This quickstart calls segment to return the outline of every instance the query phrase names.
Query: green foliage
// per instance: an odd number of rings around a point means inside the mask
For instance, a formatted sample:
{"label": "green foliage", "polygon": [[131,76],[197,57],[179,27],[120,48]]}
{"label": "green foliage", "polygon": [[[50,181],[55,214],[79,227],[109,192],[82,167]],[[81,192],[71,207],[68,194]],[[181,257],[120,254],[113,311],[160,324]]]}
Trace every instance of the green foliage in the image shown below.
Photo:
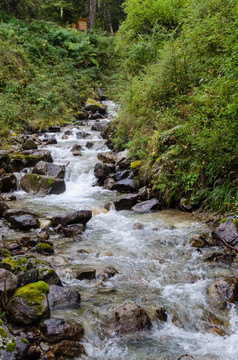
{"label": "green foliage", "polygon": [[26,121],[35,127],[40,127],[44,123],[68,121],[86,98],[92,92],[92,88],[95,83],[103,80],[101,72],[106,79],[110,70],[110,64],[114,55],[113,39],[99,32],[92,32],[88,34],[79,32],[70,28],[66,29],[52,23],[41,21],[33,21],[29,23],[13,19],[10,23],[0,23],[0,100],[1,112],[0,116],[1,134],[5,136],[10,128],[19,131],[22,126],[22,122]]}
{"label": "green foliage", "polygon": [[[118,41],[119,45],[123,36],[134,42],[129,50],[127,59],[123,61],[122,69],[131,69],[132,78],[125,73],[124,89],[120,97],[121,109],[119,116],[120,121],[117,125],[115,144],[129,147],[132,154],[153,169],[153,178],[154,190],[159,192],[167,206],[178,203],[180,199],[186,197],[198,203],[203,202],[204,207],[223,211],[235,209],[238,203],[237,182],[229,180],[229,173],[237,170],[238,164],[237,140],[238,134],[237,120],[238,114],[238,46],[236,40],[238,36],[237,2],[226,0],[193,0],[182,3],[178,1],[170,2],[170,7],[167,1],[156,2],[161,11],[156,13],[154,1],[148,4],[148,9],[143,13],[143,1],[126,0],[125,6],[128,16],[121,28]],[[148,58],[147,64],[143,55],[138,57],[135,64],[131,52],[137,57],[137,53],[134,49],[134,44],[140,44],[141,40],[145,36],[153,42],[154,56]],[[156,18],[156,26],[166,28],[167,35],[155,45],[153,33]],[[125,48],[125,56],[129,49]]]}

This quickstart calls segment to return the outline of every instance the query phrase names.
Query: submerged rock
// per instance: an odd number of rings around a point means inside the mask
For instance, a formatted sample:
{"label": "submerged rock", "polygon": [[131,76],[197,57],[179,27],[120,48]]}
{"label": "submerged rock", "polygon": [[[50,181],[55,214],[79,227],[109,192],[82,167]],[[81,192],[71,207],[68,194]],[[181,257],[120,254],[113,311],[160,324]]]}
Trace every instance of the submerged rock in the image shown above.
{"label": "submerged rock", "polygon": [[196,234],[192,236],[188,241],[188,243],[191,247],[202,248],[206,245],[206,241],[204,237],[201,235]]}
{"label": "submerged rock", "polygon": [[81,280],[92,280],[96,279],[96,270],[92,269],[86,269],[88,270],[83,270],[78,273],[76,277],[76,279]]}
{"label": "submerged rock", "polygon": [[66,188],[64,180],[58,178],[54,178],[42,175],[34,174],[27,174],[25,175],[24,175],[20,182],[21,186],[25,192],[35,194],[37,193],[41,195],[54,194],[60,194],[64,192]]}
{"label": "submerged rock", "polygon": [[147,330],[151,328],[151,321],[145,310],[138,305],[132,302],[128,302],[117,308],[109,317],[107,321],[105,326],[104,333],[108,336],[121,335],[128,334],[132,334],[142,330]]}
{"label": "submerged rock", "polygon": [[49,285],[42,281],[38,282],[29,284],[25,286],[21,287],[17,289],[9,304],[8,309],[8,316],[12,322],[18,325],[31,325],[39,322],[42,318],[50,316],[50,311],[47,298],[47,294],[49,293]]}

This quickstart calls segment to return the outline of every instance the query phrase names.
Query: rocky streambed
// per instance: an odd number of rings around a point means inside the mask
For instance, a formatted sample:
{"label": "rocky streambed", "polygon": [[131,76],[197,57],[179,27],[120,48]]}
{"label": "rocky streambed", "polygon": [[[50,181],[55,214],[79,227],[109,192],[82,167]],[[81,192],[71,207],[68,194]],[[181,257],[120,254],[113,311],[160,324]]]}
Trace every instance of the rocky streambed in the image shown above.
{"label": "rocky streambed", "polygon": [[77,114],[77,118],[65,127],[53,126],[43,132],[35,134],[28,128],[25,135],[16,138],[16,146],[10,151],[0,151],[0,183],[2,194],[0,202],[1,228],[0,255],[0,293],[1,297],[0,344],[0,359],[81,359],[176,360],[184,354],[189,354],[197,360],[237,360],[238,322],[236,303],[238,296],[237,220],[235,216],[224,218],[216,229],[202,221],[194,214],[177,210],[162,210],[160,200],[149,187],[142,186],[136,175],[140,163],[135,159],[131,159],[126,151],[117,154],[112,151],[112,143],[107,137],[107,125],[116,113],[116,106],[111,102],[98,103],[90,99],[83,110]]}

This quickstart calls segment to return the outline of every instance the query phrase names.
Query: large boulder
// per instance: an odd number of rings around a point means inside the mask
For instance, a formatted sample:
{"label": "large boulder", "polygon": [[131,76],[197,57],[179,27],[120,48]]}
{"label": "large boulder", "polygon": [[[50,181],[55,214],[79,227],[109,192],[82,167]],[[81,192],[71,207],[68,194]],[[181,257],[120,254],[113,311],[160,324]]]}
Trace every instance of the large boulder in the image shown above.
{"label": "large boulder", "polygon": [[82,234],[85,229],[83,224],[71,224],[62,228],[62,231],[65,236],[68,237],[78,236]]}
{"label": "large boulder", "polygon": [[226,278],[219,280],[215,282],[210,286],[208,290],[208,294],[213,298],[213,300],[221,305],[225,305],[234,301],[238,301],[238,279],[234,277],[229,277],[231,278]]}
{"label": "large boulder", "polygon": [[12,272],[2,268],[0,268],[0,295],[13,293],[16,289],[18,285],[18,278]]}
{"label": "large boulder", "polygon": [[158,210],[160,206],[160,204],[158,200],[154,198],[154,199],[149,200],[139,203],[132,207],[132,210],[139,213],[146,213],[154,210]]}
{"label": "large boulder", "polygon": [[135,192],[137,189],[137,185],[135,181],[135,180],[127,178],[116,182],[112,189],[113,190],[117,190],[119,192]]}
{"label": "large boulder", "polygon": [[143,330],[147,330],[151,328],[151,321],[145,310],[138,305],[132,302],[128,302],[117,308],[109,317],[106,324],[104,331],[105,335],[109,336],[129,334],[133,334],[139,331]]}
{"label": "large boulder", "polygon": [[33,139],[29,138],[30,139],[27,139],[23,142],[22,147],[23,150],[28,150],[37,149],[37,145]]}
{"label": "large boulder", "polygon": [[13,172],[17,171],[17,172],[27,167],[32,167],[36,165],[36,163],[40,161],[53,162],[53,159],[51,154],[50,151],[46,150],[25,150],[20,153],[15,153],[9,154],[9,167]]}
{"label": "large boulder", "polygon": [[0,187],[2,192],[6,192],[7,193],[17,190],[17,179],[15,175],[13,174],[4,174],[0,179]]}
{"label": "large boulder", "polygon": [[58,178],[54,178],[47,176],[35,174],[27,174],[22,177],[22,178],[20,182],[22,188],[25,192],[33,194],[45,195],[52,194],[60,194],[64,192],[66,188],[64,180]]}
{"label": "large boulder", "polygon": [[89,98],[88,98],[86,103],[85,106],[85,110],[87,111],[98,112],[103,115],[106,113],[106,106],[103,104],[93,99]]}
{"label": "large boulder", "polygon": [[63,287],[55,285],[51,285],[50,287],[50,291],[48,297],[49,301],[50,309],[61,309],[71,307],[78,307],[80,302],[80,295],[78,291],[73,289],[74,288]]}
{"label": "large boulder", "polygon": [[8,209],[3,215],[6,220],[10,223],[13,228],[23,230],[28,230],[32,228],[39,228],[40,224],[38,219],[38,215],[31,212],[28,212],[24,210],[22,210]]}
{"label": "large boulder", "polygon": [[92,217],[92,212],[89,210],[83,210],[79,211],[74,211],[74,212],[61,215],[57,216],[52,218],[52,226],[55,227],[59,225],[68,226],[66,225],[75,224],[86,224]]}
{"label": "large boulder", "polygon": [[52,163],[41,161],[35,165],[35,166],[32,171],[32,173],[41,175],[45,175],[51,178],[57,178],[64,179],[65,175],[65,168],[64,166],[56,165]]}
{"label": "large boulder", "polygon": [[117,199],[113,201],[116,210],[118,211],[121,210],[129,210],[137,203],[138,199],[138,195],[136,194],[131,194],[133,195],[128,195],[128,196]]}
{"label": "large boulder", "polygon": [[224,219],[224,220],[220,225],[212,234],[213,238],[218,241],[224,245],[228,247],[231,247],[238,251],[238,231],[237,226],[238,220],[236,220],[232,218],[227,218],[229,219]]}
{"label": "large boulder", "polygon": [[39,326],[41,333],[46,341],[49,343],[53,344],[58,343],[64,340],[80,341],[83,338],[84,330],[82,326],[78,324],[77,325],[54,318],[49,318],[40,323]]}
{"label": "large boulder", "polygon": [[34,324],[38,322],[43,318],[48,317],[50,313],[47,296],[49,292],[49,285],[42,281],[37,282],[29,284],[25,286],[18,288],[14,294],[8,306],[8,316],[12,322],[18,325],[30,325]]}

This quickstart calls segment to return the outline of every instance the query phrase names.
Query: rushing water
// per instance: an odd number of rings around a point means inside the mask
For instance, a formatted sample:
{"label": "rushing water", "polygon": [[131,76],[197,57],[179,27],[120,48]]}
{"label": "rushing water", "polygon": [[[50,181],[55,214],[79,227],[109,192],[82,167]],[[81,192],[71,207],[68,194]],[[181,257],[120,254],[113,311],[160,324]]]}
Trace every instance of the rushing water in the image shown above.
{"label": "rushing water", "polygon": [[[117,197],[117,193],[94,186],[95,180],[93,170],[99,152],[109,151],[97,132],[92,131],[90,124],[80,127],[69,126],[56,135],[58,144],[46,146],[51,152],[56,164],[67,164],[66,183],[66,191],[60,195],[51,195],[44,197],[31,196],[21,191],[17,192],[18,206],[37,212],[46,217],[75,210],[90,209],[95,213],[80,241],[54,236],[50,239],[55,243],[55,254],[64,258],[67,265],[55,267],[64,284],[80,289],[82,300],[80,308],[55,311],[52,315],[66,319],[73,319],[83,324],[86,333],[84,343],[87,354],[86,359],[96,360],[145,360],[175,360],[184,353],[191,354],[198,360],[238,360],[238,320],[237,311],[234,305],[229,310],[220,310],[210,300],[207,294],[208,286],[217,279],[232,274],[237,275],[237,269],[230,269],[229,265],[223,264],[206,263],[201,260],[203,254],[212,249],[208,248],[200,250],[193,249],[186,243],[193,234],[209,233],[210,229],[199,221],[192,215],[173,210],[162,211],[148,214],[136,214],[130,211],[117,212],[112,209],[108,212],[103,209],[105,203]],[[151,331],[144,332],[138,337],[131,336],[111,339],[103,338],[101,334],[102,325],[108,314],[126,301],[133,301],[143,307],[151,317],[153,324]],[[76,269],[95,268],[98,275],[108,266],[113,266],[119,273],[106,281],[100,279],[88,281],[75,280],[74,276]],[[161,306],[165,307],[169,315],[167,323],[160,323],[154,314],[155,309]],[[226,333],[223,337],[207,331],[209,322],[224,328]],[[82,157],[72,156],[71,148],[75,143],[83,145]],[[116,112],[115,103],[107,102],[109,113],[108,121]],[[77,140],[76,133],[81,130],[91,134],[87,139]],[[144,229],[133,230],[133,225],[137,222],[143,223]],[[70,129],[73,133],[66,139],[62,139],[63,132]],[[93,142],[94,146],[91,150],[85,147],[87,141]],[[54,263],[54,256],[48,258]]]}

